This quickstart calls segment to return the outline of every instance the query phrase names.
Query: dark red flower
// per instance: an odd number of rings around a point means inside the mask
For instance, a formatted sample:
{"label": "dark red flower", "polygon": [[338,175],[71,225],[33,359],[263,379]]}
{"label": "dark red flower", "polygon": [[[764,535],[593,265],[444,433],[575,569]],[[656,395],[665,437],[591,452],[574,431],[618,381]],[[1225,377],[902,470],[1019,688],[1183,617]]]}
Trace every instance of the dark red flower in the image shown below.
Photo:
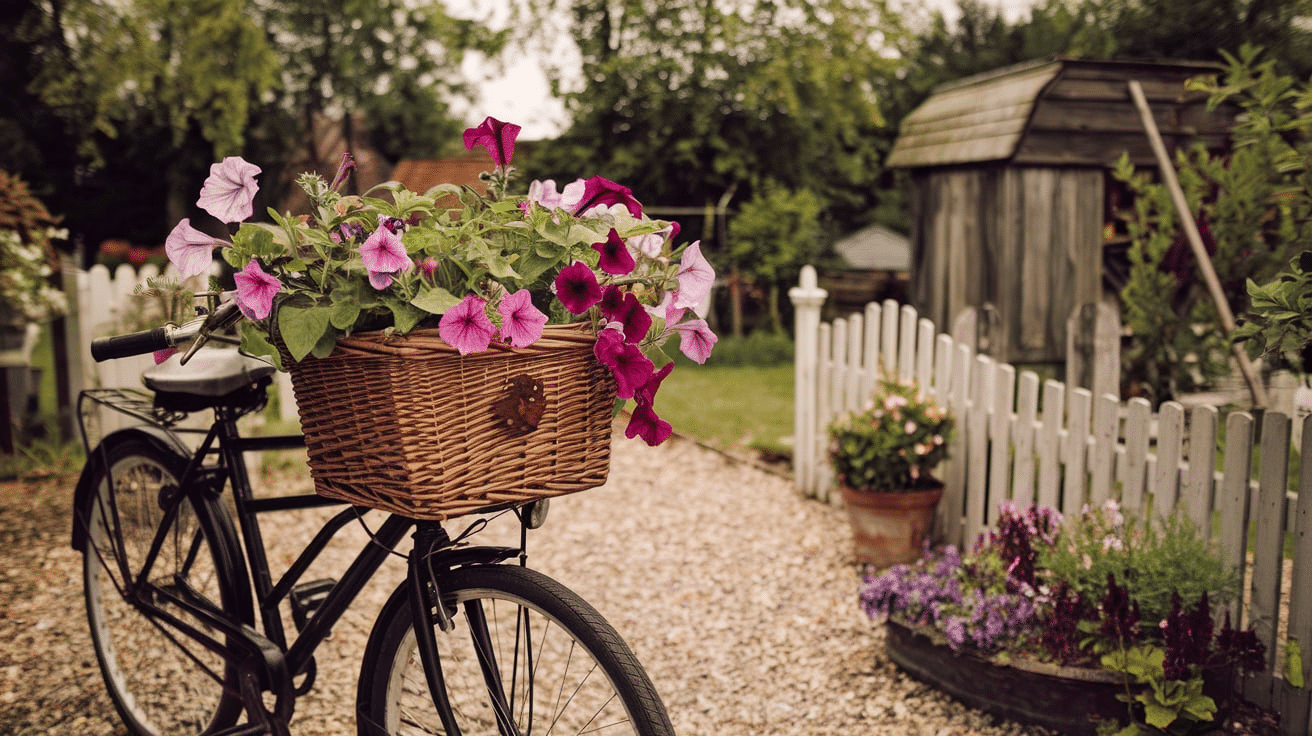
{"label": "dark red flower", "polygon": [[581,215],[598,206],[608,207],[614,204],[623,204],[633,217],[641,217],[642,212],[641,205],[632,195],[632,190],[624,186],[599,176],[594,176],[585,181],[585,189],[582,199],[572,214]]}
{"label": "dark red flower", "polygon": [[606,241],[593,244],[592,248],[601,255],[599,266],[604,273],[617,276],[628,275],[635,269],[636,263],[625,242],[616,230],[612,227]]}
{"label": "dark red flower", "polygon": [[489,116],[478,126],[464,130],[463,139],[466,149],[471,150],[478,145],[486,148],[497,166],[507,166],[513,158],[515,140],[521,129],[521,126],[497,120]]}
{"label": "dark red flower", "polygon": [[576,262],[561,270],[554,282],[557,297],[565,308],[574,314],[583,314],[602,298],[602,291],[592,270],[584,262]]}

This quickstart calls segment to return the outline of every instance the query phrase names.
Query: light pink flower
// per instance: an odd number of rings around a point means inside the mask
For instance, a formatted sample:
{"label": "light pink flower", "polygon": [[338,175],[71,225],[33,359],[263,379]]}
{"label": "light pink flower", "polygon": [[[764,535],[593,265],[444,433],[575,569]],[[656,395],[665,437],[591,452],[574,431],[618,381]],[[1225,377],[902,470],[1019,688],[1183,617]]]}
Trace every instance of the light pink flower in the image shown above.
{"label": "light pink flower", "polygon": [[676,325],[675,330],[680,334],[680,350],[684,355],[700,364],[705,363],[718,339],[704,319],[694,319]]}
{"label": "light pink flower", "polygon": [[501,338],[515,347],[528,347],[541,338],[544,325],[549,318],[532,304],[530,292],[526,290],[520,290],[503,298],[497,309],[503,318],[500,333]]}
{"label": "light pink flower", "polygon": [[714,270],[702,255],[699,240],[684,250],[680,260],[680,266],[676,274],[679,285],[678,293],[673,305],[681,308],[696,308],[709,296],[715,277]]}
{"label": "light pink flower", "polygon": [[407,254],[399,236],[389,228],[380,226],[370,236],[361,247],[361,257],[366,269],[372,272],[395,273],[411,266],[412,262]]}
{"label": "light pink flower", "polygon": [[907,421],[904,427],[905,433],[909,435],[915,432],[917,428],[917,424],[912,421]]}
{"label": "light pink flower", "polygon": [[233,275],[236,286],[236,301],[240,310],[248,319],[259,320],[267,318],[271,312],[275,296],[281,289],[281,282],[275,277],[264,272],[257,260],[251,259],[243,270]]}
{"label": "light pink flower", "polygon": [[227,223],[241,222],[250,217],[253,210],[252,202],[259,187],[253,178],[262,171],[259,167],[246,161],[240,157],[233,156],[211,165],[209,177],[205,180],[196,204],[221,221]]}
{"label": "light pink flower", "polygon": [[486,350],[497,333],[497,329],[485,312],[486,300],[476,295],[471,294],[465,297],[460,303],[443,314],[439,323],[439,336],[463,355],[480,352]]}
{"label": "light pink flower", "polygon": [[212,252],[214,247],[225,245],[223,241],[215,239],[191,226],[188,218],[183,218],[172,230],[166,240],[165,249],[171,263],[176,266],[183,277],[187,277],[204,274],[209,270],[213,259]]}
{"label": "light pink flower", "polygon": [[561,209],[571,212],[579,205],[583,196],[586,186],[582,178],[563,187],[563,191],[557,193],[555,180],[535,181],[530,183],[527,196],[527,201],[536,203],[549,210]]}

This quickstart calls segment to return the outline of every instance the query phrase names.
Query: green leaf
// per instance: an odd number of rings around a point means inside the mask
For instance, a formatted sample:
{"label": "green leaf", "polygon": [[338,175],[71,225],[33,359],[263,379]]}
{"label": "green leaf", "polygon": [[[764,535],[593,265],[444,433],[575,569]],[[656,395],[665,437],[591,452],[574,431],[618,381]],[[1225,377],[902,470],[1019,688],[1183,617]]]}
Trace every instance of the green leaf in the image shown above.
{"label": "green leaf", "polygon": [[248,320],[243,320],[240,325],[241,341],[240,350],[253,357],[260,357],[267,356],[271,358],[271,362],[280,370],[286,370],[281,361],[281,355],[274,345],[270,343],[264,330]]}
{"label": "green leaf", "polygon": [[1301,647],[1296,639],[1291,638],[1286,643],[1285,650],[1286,654],[1284,672],[1285,680],[1292,686],[1296,688],[1304,687],[1303,665],[1301,655]]}
{"label": "green leaf", "polygon": [[1150,725],[1159,728],[1164,729],[1176,720],[1176,712],[1168,708],[1152,703],[1144,703],[1145,721]]}
{"label": "green leaf", "polygon": [[298,361],[310,354],[328,331],[331,321],[331,308],[324,306],[302,307],[281,305],[277,316],[279,333],[291,356]]}
{"label": "green leaf", "polygon": [[411,305],[430,314],[439,315],[460,303],[461,299],[453,295],[443,287],[425,287],[410,301]]}
{"label": "green leaf", "polygon": [[337,292],[334,293],[330,317],[330,323],[335,329],[344,331],[353,327],[359,316],[361,309],[359,302],[352,300],[337,299]]}

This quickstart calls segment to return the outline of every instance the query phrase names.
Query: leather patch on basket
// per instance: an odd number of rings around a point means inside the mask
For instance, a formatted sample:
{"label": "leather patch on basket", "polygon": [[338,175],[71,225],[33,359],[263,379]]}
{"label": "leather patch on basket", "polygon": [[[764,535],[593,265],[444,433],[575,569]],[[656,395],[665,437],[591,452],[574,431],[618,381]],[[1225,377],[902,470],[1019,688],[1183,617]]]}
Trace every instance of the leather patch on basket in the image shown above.
{"label": "leather patch on basket", "polygon": [[545,396],[541,382],[527,375],[520,374],[507,379],[505,387],[505,395],[493,404],[492,410],[502,426],[513,435],[521,435],[535,430],[542,418],[545,408]]}

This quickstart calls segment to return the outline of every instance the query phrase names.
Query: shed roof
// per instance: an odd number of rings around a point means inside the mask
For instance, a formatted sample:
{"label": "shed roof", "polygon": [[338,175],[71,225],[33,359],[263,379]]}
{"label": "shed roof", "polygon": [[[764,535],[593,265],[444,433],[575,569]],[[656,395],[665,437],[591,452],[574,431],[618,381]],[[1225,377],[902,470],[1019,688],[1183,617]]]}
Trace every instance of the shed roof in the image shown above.
{"label": "shed roof", "polygon": [[909,271],[911,266],[910,242],[908,238],[885,227],[876,224],[862,228],[834,242],[834,249],[847,265],[855,269],[886,271]]}
{"label": "shed roof", "polygon": [[1199,135],[1211,145],[1222,145],[1233,116],[1228,110],[1206,111],[1204,93],[1185,92],[1184,81],[1192,77],[1220,71],[1219,65],[1203,62],[1141,62],[1058,58],[1016,65],[940,85],[928,99],[906,117],[886,164],[891,167],[910,168],[996,162],[1043,165],[1110,165],[1126,150],[1137,163],[1152,163],[1152,154],[1126,86],[1132,78],[1140,81],[1168,146],[1179,145]]}

